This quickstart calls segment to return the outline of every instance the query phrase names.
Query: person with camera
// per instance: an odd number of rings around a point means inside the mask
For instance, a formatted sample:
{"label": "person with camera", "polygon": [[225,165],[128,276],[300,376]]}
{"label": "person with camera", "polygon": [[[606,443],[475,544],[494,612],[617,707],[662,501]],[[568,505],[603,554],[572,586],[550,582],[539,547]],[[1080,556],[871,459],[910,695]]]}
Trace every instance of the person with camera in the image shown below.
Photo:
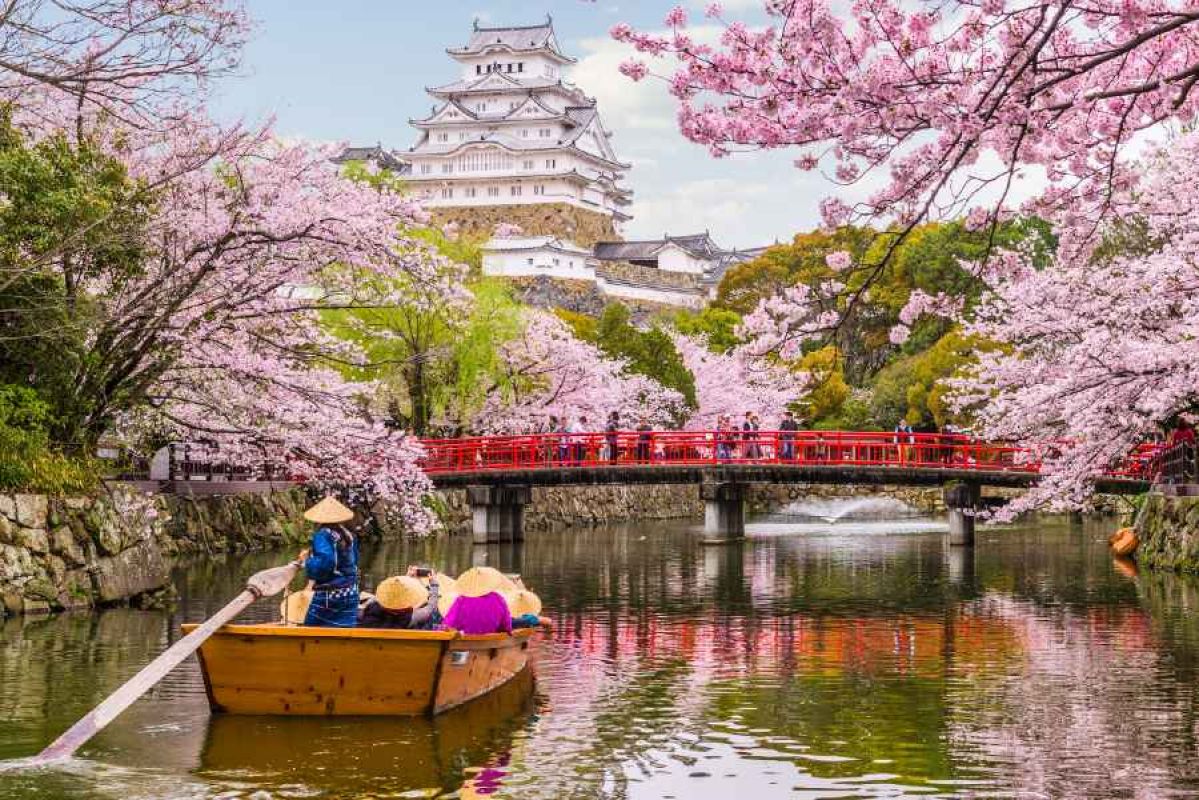
{"label": "person with camera", "polygon": [[[406,575],[387,578],[378,585],[374,597],[359,612],[358,627],[397,629],[416,629],[427,630],[436,628],[442,623],[438,607],[440,586],[432,569],[410,566]],[[428,581],[427,588],[422,578]]]}

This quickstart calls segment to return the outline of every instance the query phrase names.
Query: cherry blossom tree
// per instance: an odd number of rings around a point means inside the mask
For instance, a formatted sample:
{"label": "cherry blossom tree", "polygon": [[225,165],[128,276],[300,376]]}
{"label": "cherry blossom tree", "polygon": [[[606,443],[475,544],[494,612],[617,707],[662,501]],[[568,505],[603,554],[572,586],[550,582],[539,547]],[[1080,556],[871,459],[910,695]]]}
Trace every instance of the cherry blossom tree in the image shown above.
{"label": "cherry blossom tree", "polygon": [[235,70],[250,24],[239,2],[229,0],[7,0],[0,9],[0,97],[23,104],[30,93],[51,90],[81,107],[101,108],[128,123],[164,122],[174,116],[167,110],[181,101],[193,108],[211,79]]}
{"label": "cherry blossom tree", "polygon": [[1010,251],[995,260],[989,269],[993,291],[966,331],[1002,346],[979,355],[980,363],[970,376],[958,382],[959,404],[974,410],[980,434],[991,438],[1053,443],[1040,449],[1046,478],[1010,510],[1046,505],[1069,509],[1083,505],[1093,492],[1093,477],[1122,462],[1133,449],[1178,413],[1193,412],[1199,404],[1199,208],[1199,135],[1190,133],[1149,159],[1150,173],[1136,189],[1111,198],[1123,221],[1105,224],[1101,241],[1084,246],[1064,246],[1046,269],[1033,269],[1025,253]]}
{"label": "cherry blossom tree", "polygon": [[[848,269],[860,273],[839,313],[822,314],[819,293],[790,293],[778,302],[811,306],[806,324],[825,335],[842,323],[914,227],[927,219],[968,217],[974,226],[992,230],[1008,216],[1016,181],[1031,168],[1043,174],[1047,187],[1022,209],[1062,224],[1072,237],[1092,238],[1111,213],[1113,198],[1130,187],[1136,169],[1128,157],[1131,143],[1168,121],[1189,122],[1199,110],[1199,10],[1191,3],[1168,0],[953,0],[943,3],[870,0],[845,5],[827,0],[771,0],[763,5],[773,25],[756,30],[739,21],[726,24],[716,44],[691,33],[681,6],[669,12],[666,35],[639,32],[622,23],[611,33],[654,61],[673,58],[677,69],[664,77],[678,102],[680,131],[719,157],[746,148],[795,148],[801,170],[831,169],[831,178],[842,185],[879,186],[853,207],[834,197],[821,207],[827,226],[870,222],[889,233],[887,245]],[[621,69],[634,81],[649,75],[648,64],[630,60]],[[712,3],[707,16],[721,20],[720,3]]]}
{"label": "cherry blossom tree", "polygon": [[[0,316],[40,314],[52,307],[80,331],[72,351],[61,354],[70,374],[64,391],[54,393],[61,419],[60,441],[88,447],[101,435],[131,437],[148,429],[172,439],[201,439],[219,449],[222,459],[246,465],[283,460],[292,472],[308,479],[373,484],[414,531],[427,530],[432,521],[420,498],[430,485],[418,467],[419,443],[373,418],[364,404],[373,386],[345,381],[336,369],[361,364],[362,354],[350,344],[322,333],[319,310],[360,305],[438,304],[453,293],[442,259],[431,246],[405,232],[427,219],[418,205],[393,190],[343,178],[329,160],[336,150],[280,144],[268,130],[230,133],[196,116],[165,129],[107,125],[96,117],[82,147],[94,148],[101,170],[122,164],[137,195],[151,198],[136,222],[121,231],[137,249],[135,262],[114,269],[103,259],[78,260],[75,248],[51,246],[45,252],[15,248],[19,262],[0,278],[0,285],[39,287],[41,301],[19,308],[0,308]],[[9,193],[7,212],[16,214],[37,192]],[[402,289],[414,283],[423,287],[419,297]],[[31,140],[48,134],[30,129]]]}
{"label": "cherry blossom tree", "polygon": [[712,430],[716,428],[718,418],[725,415],[740,419],[746,411],[760,415],[766,428],[774,428],[781,419],[783,411],[805,393],[808,383],[807,376],[770,363],[754,354],[744,346],[738,346],[724,353],[713,352],[700,337],[675,333],[672,338],[688,369],[695,378],[697,408],[689,417],[687,427],[694,430]]}
{"label": "cherry blossom tree", "polygon": [[526,314],[524,334],[502,347],[506,370],[505,379],[491,390],[475,425],[478,430],[501,433],[529,432],[544,429],[550,416],[573,421],[584,415],[598,429],[609,413],[616,410],[633,427],[642,416],[656,427],[666,427],[686,413],[685,400],[679,392],[665,388],[648,377],[628,372],[623,360],[606,358],[596,346],[575,337],[566,324],[551,313],[530,309]]}

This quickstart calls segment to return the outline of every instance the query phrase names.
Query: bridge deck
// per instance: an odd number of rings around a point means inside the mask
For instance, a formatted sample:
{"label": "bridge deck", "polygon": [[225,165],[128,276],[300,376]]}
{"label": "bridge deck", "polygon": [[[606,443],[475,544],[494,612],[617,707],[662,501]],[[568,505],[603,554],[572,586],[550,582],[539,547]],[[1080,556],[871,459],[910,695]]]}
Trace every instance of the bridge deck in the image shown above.
{"label": "bridge deck", "polygon": [[[424,467],[438,487],[490,484],[567,485],[729,482],[734,483],[800,483],[934,486],[962,480],[994,487],[1026,487],[1039,479],[1040,465],[1032,449],[984,442],[958,435],[821,432],[805,431],[709,432],[647,431],[610,434],[548,434],[427,440]],[[1152,452],[1137,452],[1124,464],[1097,478],[1098,488],[1104,492],[1137,493],[1148,488]]]}

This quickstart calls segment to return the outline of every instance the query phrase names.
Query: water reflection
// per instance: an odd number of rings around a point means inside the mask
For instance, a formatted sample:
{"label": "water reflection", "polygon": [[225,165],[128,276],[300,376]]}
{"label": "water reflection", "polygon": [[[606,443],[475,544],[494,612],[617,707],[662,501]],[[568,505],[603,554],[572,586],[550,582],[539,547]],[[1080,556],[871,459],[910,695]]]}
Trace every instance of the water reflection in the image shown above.
{"label": "water reflection", "polygon": [[[209,718],[195,666],[181,671],[106,732],[69,774],[0,776],[0,796],[59,797],[285,797],[424,796],[554,798],[896,797],[1167,797],[1199,794],[1199,589],[1194,581],[1158,574],[1133,574],[1106,555],[1106,527],[1057,525],[982,531],[976,549],[948,548],[939,535],[870,533],[760,538],[736,547],[704,548],[690,526],[656,524],[535,535],[522,547],[475,547],[463,539],[385,545],[363,555],[368,585],[414,561],[442,565],[451,573],[481,562],[522,574],[542,595],[556,634],[536,647],[537,687],[522,683],[439,720]],[[235,591],[243,575],[273,560],[259,557],[233,562],[203,562],[179,571],[180,609],[174,616],[126,610],[6,624],[0,644],[0,756],[29,755],[174,637],[178,621],[206,616]]]}

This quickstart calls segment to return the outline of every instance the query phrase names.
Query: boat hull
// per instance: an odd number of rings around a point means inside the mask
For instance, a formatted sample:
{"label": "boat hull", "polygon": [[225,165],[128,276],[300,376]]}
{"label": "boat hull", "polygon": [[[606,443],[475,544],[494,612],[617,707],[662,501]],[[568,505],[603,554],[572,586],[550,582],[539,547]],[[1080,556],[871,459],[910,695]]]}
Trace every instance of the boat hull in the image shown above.
{"label": "boat hull", "polygon": [[[368,715],[404,716],[441,713],[483,695],[508,682],[527,667],[531,630],[520,630],[511,635],[462,636],[450,631],[416,631],[355,628],[341,629],[266,624],[260,625],[229,625],[220,629],[200,647],[199,657],[212,710],[232,714],[313,716]],[[185,633],[195,626],[184,625]]]}

